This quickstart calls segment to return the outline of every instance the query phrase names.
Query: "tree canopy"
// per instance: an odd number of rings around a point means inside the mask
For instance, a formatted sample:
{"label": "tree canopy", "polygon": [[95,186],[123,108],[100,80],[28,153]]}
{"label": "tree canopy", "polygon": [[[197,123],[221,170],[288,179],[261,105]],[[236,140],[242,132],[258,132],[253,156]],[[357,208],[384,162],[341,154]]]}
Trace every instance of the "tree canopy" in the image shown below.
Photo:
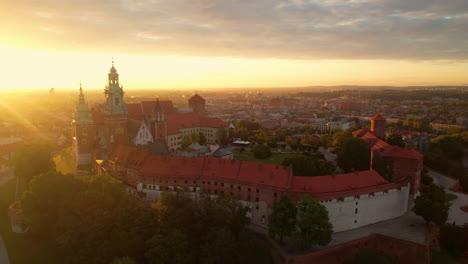
{"label": "tree canopy", "polygon": [[337,150],[337,160],[338,166],[346,172],[351,172],[355,170],[365,170],[369,169],[370,163],[370,151],[365,141],[356,137],[353,136],[349,137],[343,137],[342,139],[343,141],[337,144],[340,146]]}
{"label": "tree canopy", "polygon": [[284,237],[292,237],[295,247],[302,250],[311,248],[312,246],[319,245],[324,246],[330,242],[333,231],[333,227],[329,220],[328,212],[325,206],[321,205],[318,200],[313,199],[308,195],[302,195],[296,203],[290,201],[287,197],[283,196],[280,201],[276,202],[268,223],[270,236],[274,238],[278,236],[281,242]]}
{"label": "tree canopy", "polygon": [[152,213],[143,204],[141,199],[127,193],[120,182],[107,175],[77,177],[69,175],[65,175],[55,172],[51,172],[35,177],[31,182],[28,190],[24,193],[21,203],[24,215],[31,229],[31,233],[38,235],[43,240],[56,245],[69,255],[70,259],[66,262],[75,263],[109,263],[116,258],[128,256],[136,260],[141,260],[146,248],[141,247],[149,237],[153,229]]}
{"label": "tree canopy", "polygon": [[274,237],[278,236],[281,243],[284,236],[288,237],[292,235],[295,230],[296,225],[296,221],[297,211],[295,204],[286,196],[282,196],[280,200],[274,204],[272,213],[269,218],[269,223],[268,228],[270,236]]}
{"label": "tree canopy", "polygon": [[323,246],[328,244],[331,240],[333,231],[333,227],[329,220],[328,212],[324,206],[320,204],[318,200],[313,199],[307,195],[302,195],[296,204],[297,212],[297,223],[296,221],[297,228],[294,237],[295,244],[300,249],[308,249],[315,245],[319,245]]}
{"label": "tree canopy", "polygon": [[405,147],[405,144],[401,135],[400,134],[392,133],[388,135],[386,139],[387,143],[391,145],[395,145],[399,146],[403,148]]}
{"label": "tree canopy", "polygon": [[258,145],[253,148],[253,153],[255,157],[255,158],[260,159],[264,159],[268,158],[272,156],[272,153],[270,147],[262,145]]}
{"label": "tree canopy", "polygon": [[336,168],[333,164],[323,159],[311,156],[299,155],[293,157],[288,157],[284,158],[282,165],[287,166],[291,165],[293,169],[294,175],[299,176],[314,176],[329,175],[335,172]]}
{"label": "tree canopy", "polygon": [[424,218],[427,224],[431,222],[437,225],[443,225],[447,221],[449,209],[451,205],[450,199],[442,187],[436,185],[431,183],[427,185],[424,184],[420,186],[420,195],[415,199],[415,203],[413,209],[416,214]]}
{"label": "tree canopy", "polygon": [[52,148],[49,144],[43,143],[36,143],[23,146],[15,152],[11,161],[11,164],[13,168],[15,175],[24,179],[29,180],[35,176],[40,174],[55,170],[55,164],[52,158]]}

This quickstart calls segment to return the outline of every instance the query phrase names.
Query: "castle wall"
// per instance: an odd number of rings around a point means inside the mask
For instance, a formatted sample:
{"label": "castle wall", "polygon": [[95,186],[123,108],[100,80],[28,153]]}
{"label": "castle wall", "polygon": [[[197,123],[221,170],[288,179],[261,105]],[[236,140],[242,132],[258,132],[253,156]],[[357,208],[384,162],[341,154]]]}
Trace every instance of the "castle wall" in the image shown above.
{"label": "castle wall", "polygon": [[[353,229],[401,216],[408,210],[409,182],[404,186],[394,189],[356,196],[349,196],[342,199],[325,200],[320,202],[327,208],[334,233]],[[223,182],[204,180],[167,180],[162,180],[162,184],[157,183],[153,184],[144,184],[142,190],[146,195],[146,203],[150,204],[164,192],[181,191],[190,195],[193,199],[197,199],[202,192],[215,198],[220,194],[230,195],[237,198],[244,206],[250,207],[250,212],[246,215],[251,219],[252,223],[266,228],[268,223],[268,218],[272,212],[273,204],[281,195],[280,191],[239,184],[231,184],[227,182]],[[203,187],[209,183],[211,187]]]}
{"label": "castle wall", "polygon": [[342,199],[335,199],[321,202],[327,209],[334,232],[338,232],[352,229],[364,226],[386,220],[401,216],[408,210],[409,183],[399,189],[391,189],[386,191],[376,192],[370,195],[366,194],[358,196],[349,196]]}

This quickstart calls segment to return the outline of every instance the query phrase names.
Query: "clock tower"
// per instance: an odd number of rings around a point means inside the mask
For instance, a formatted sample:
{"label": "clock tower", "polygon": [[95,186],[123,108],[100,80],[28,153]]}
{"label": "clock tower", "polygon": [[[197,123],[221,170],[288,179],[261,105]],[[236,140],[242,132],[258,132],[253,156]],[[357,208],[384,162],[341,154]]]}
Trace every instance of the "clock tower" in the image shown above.
{"label": "clock tower", "polygon": [[108,75],[108,83],[107,83],[104,91],[106,100],[103,108],[104,118],[104,123],[106,130],[106,136],[107,150],[111,152],[114,145],[119,144],[127,145],[129,143],[128,136],[128,114],[126,105],[123,99],[124,93],[122,86],[119,83],[119,75],[112,61],[112,66]]}

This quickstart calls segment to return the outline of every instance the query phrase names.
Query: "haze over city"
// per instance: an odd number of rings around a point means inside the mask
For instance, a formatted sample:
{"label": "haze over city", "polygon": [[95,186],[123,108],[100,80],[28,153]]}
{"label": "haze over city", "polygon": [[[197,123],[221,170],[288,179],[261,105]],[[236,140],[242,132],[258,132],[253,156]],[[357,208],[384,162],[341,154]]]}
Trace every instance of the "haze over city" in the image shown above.
{"label": "haze over city", "polygon": [[468,264],[468,0],[0,0],[0,264],[364,264]]}
{"label": "haze over city", "polygon": [[462,85],[467,83],[466,76],[468,54],[466,32],[468,24],[468,2],[464,0],[408,1],[361,0],[287,1],[216,1],[212,0],[188,1],[97,1],[85,0],[57,1],[7,0],[1,2],[0,47],[2,82],[0,89],[77,89],[79,81],[88,89],[102,89],[106,80],[101,73],[103,68],[108,68],[113,56],[119,70],[125,77],[124,85],[126,89],[184,89],[246,87],[298,87],[316,85],[388,85],[399,86],[422,85]]}

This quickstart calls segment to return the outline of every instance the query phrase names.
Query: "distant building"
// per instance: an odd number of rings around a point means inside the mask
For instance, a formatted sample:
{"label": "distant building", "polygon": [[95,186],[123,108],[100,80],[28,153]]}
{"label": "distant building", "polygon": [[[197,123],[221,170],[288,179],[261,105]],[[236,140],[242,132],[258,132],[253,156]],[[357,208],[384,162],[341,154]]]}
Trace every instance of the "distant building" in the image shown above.
{"label": "distant building", "polygon": [[376,114],[371,120],[371,131],[378,137],[382,139],[385,139],[385,134],[386,120],[382,115],[378,114]]}
{"label": "distant building", "polygon": [[205,108],[206,100],[196,93],[195,95],[194,95],[188,100],[189,106],[193,111],[195,113],[200,114],[204,114],[205,112]]}

